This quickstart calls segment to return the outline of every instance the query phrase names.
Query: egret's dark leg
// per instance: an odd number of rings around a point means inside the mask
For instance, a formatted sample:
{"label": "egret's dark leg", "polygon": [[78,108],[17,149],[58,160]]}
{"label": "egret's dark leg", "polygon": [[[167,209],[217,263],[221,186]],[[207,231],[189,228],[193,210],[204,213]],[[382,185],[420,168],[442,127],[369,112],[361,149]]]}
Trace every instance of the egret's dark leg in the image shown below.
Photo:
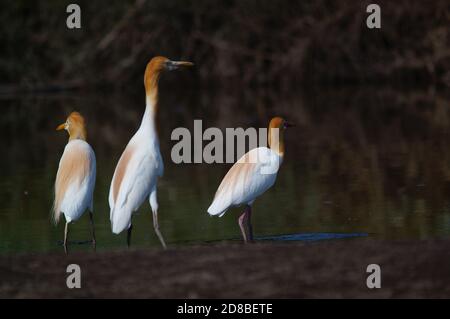
{"label": "egret's dark leg", "polygon": [[248,235],[248,239],[251,243],[253,240],[253,230],[251,220],[252,210],[251,206],[248,206],[247,215],[247,225]]}
{"label": "egret's dark leg", "polygon": [[67,241],[68,237],[68,227],[69,223],[67,221],[65,225],[64,236],[64,250],[67,255],[68,253]]}
{"label": "egret's dark leg", "polygon": [[92,243],[94,251],[96,251],[96,244],[95,229],[93,217],[93,213],[91,212],[89,212],[90,220],[91,229],[92,237]]}
{"label": "egret's dark leg", "polygon": [[153,221],[155,233],[156,233],[164,249],[168,248],[167,247],[163,237],[159,229],[158,216],[157,210],[154,210],[153,213]]}
{"label": "egret's dark leg", "polygon": [[250,220],[251,214],[251,206],[247,205],[244,211],[240,216],[238,220],[238,221],[245,244],[246,243],[253,240],[252,228]]}
{"label": "egret's dark leg", "polygon": [[131,242],[131,236],[133,227],[131,224],[129,228],[128,227],[127,240],[127,244],[128,248],[130,248]]}

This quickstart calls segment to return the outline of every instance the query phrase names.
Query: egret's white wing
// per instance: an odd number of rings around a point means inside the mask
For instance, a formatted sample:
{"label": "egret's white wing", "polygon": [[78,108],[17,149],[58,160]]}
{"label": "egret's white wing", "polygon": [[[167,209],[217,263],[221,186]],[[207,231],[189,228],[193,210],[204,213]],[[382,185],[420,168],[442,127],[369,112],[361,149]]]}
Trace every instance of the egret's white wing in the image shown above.
{"label": "egret's white wing", "polygon": [[93,204],[93,192],[95,187],[96,171],[96,163],[95,154],[89,144],[81,140],[72,140],[66,146],[63,155],[60,161],[55,184],[54,218],[57,223],[61,212],[65,214],[67,222],[77,220],[84,212],[88,208],[92,210]]}
{"label": "egret's white wing", "polygon": [[241,159],[234,164],[223,179],[217,191],[213,202],[208,209],[209,215],[218,215],[222,216],[231,206],[238,206],[244,204],[251,204],[256,198],[267,190],[274,184],[281,159],[272,151],[265,147],[260,147],[252,150],[244,155]]}
{"label": "egret's white wing", "polygon": [[116,168],[110,191],[110,204],[111,210],[110,215],[112,227],[114,233],[119,233],[130,226],[132,213],[137,210],[149,195],[161,171],[162,161],[156,154],[145,149],[138,149],[134,144],[130,143],[125,150]]}
{"label": "egret's white wing", "polygon": [[157,173],[158,177],[162,177],[164,173],[164,168],[163,161],[159,148],[159,142],[157,146],[155,149],[155,160],[157,165],[158,165],[157,169]]}

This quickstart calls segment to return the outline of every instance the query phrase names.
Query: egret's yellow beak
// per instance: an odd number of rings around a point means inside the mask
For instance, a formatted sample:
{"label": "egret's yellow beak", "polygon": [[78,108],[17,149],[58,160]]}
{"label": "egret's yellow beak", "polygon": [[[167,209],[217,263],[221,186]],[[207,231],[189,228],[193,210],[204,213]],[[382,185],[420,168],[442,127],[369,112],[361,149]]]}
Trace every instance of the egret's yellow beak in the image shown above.
{"label": "egret's yellow beak", "polygon": [[60,125],[55,129],[58,131],[67,129],[66,128],[66,123],[64,123]]}
{"label": "egret's yellow beak", "polygon": [[167,61],[166,64],[167,69],[170,70],[175,70],[180,68],[181,67],[190,67],[194,66],[194,63],[186,61]]}
{"label": "egret's yellow beak", "polygon": [[189,67],[194,66],[194,63],[187,61],[175,61],[174,64],[178,66],[184,66]]}

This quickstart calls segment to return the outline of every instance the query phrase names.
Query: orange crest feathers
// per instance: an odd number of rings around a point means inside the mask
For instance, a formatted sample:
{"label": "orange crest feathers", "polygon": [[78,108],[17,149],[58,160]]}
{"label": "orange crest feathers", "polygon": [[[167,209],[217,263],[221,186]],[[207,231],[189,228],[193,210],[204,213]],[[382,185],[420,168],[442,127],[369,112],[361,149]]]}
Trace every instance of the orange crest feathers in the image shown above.
{"label": "orange crest feathers", "polygon": [[76,112],[73,112],[69,115],[68,120],[70,120],[70,122],[75,124],[76,125],[84,127],[85,125],[85,121],[83,117],[80,113],[75,111]]}
{"label": "orange crest feathers", "polygon": [[172,61],[165,57],[161,56],[156,56],[150,60],[150,61],[147,65],[146,70],[144,76],[144,82],[146,93],[147,98],[149,103],[156,104],[157,100],[158,89],[158,85],[159,77],[162,71],[165,70],[171,71],[186,67],[191,67],[194,65],[192,62],[184,61]]}
{"label": "orange crest feathers", "polygon": [[268,135],[268,143],[270,148],[275,151],[282,156],[284,155],[284,131],[287,122],[282,118],[280,117],[275,117],[273,118],[272,118],[269,124]]}
{"label": "orange crest feathers", "polygon": [[72,112],[67,119],[66,124],[65,122],[66,127],[65,127],[69,134],[70,138],[70,140],[77,139],[86,140],[87,134],[86,135],[85,121],[82,115],[78,112]]}
{"label": "orange crest feathers", "polygon": [[276,128],[283,128],[284,125],[286,121],[282,118],[280,117],[276,117],[272,118],[269,124],[269,129]]}
{"label": "orange crest feathers", "polygon": [[157,94],[157,86],[160,74],[164,69],[166,64],[169,60],[168,58],[160,56],[156,56],[150,60],[150,61],[147,65],[146,70],[144,76],[144,83],[147,95],[148,96],[152,94]]}

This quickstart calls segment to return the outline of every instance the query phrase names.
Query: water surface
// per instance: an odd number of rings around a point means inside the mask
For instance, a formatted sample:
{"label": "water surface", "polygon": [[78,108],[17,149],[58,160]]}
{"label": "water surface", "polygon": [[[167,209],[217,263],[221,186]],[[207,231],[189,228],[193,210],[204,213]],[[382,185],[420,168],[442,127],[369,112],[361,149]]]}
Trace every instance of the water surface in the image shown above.
{"label": "water surface", "polygon": [[[313,238],[333,240],[364,233],[378,239],[418,239],[445,238],[450,236],[450,217],[449,194],[450,188],[449,115],[447,99],[431,90],[398,91],[374,88],[345,88],[314,92],[292,92],[285,94],[275,94],[259,90],[239,94],[233,91],[204,92],[200,89],[176,92],[162,91],[158,119],[162,151],[165,164],[165,175],[159,182],[160,226],[168,244],[179,245],[240,238],[236,219],[241,209],[234,209],[222,218],[209,217],[206,211],[222,178],[231,164],[173,164],[170,160],[170,151],[175,142],[170,141],[171,130],[180,126],[192,129],[194,119],[204,119],[203,127],[264,127],[272,115],[282,115],[298,125],[287,132],[286,157],[275,186],[255,202],[253,223],[256,237],[283,240],[307,240]],[[108,191],[115,165],[129,139],[138,127],[144,108],[142,94],[68,93],[55,95],[5,96],[0,97],[0,129],[3,153],[0,159],[0,253],[33,252],[62,250],[57,241],[62,239],[63,225],[53,226],[50,222],[54,181],[59,160],[67,140],[66,134],[54,130],[72,110],[78,110],[87,118],[88,140],[96,152],[98,167],[97,185],[95,192],[95,221],[99,251],[125,247],[125,234],[117,236],[110,233]],[[153,231],[149,203],[145,202],[134,221],[133,245],[141,247],[160,245]],[[89,240],[89,217],[85,215],[71,226],[71,240]],[[74,250],[88,250],[90,245],[75,245]],[[325,234],[338,234],[330,237]]]}

